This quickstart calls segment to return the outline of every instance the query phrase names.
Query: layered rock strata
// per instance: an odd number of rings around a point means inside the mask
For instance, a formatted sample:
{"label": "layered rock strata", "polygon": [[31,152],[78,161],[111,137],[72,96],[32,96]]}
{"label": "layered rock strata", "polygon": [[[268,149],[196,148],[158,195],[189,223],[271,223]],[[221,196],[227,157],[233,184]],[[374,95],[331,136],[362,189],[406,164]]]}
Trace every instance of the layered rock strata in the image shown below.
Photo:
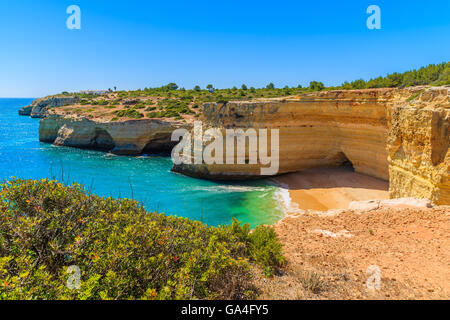
{"label": "layered rock strata", "polygon": [[449,151],[450,141],[450,88],[434,88],[419,91],[418,96],[406,103],[398,102],[391,107],[387,109],[388,120],[388,135],[386,143],[388,153],[389,169],[390,193],[391,198],[407,197],[424,198],[429,199],[438,204],[450,204],[450,155]]}
{"label": "layered rock strata", "polygon": [[[390,181],[390,194],[391,198],[410,197],[431,199],[435,204],[450,204],[450,155],[449,151],[450,139],[450,87],[417,87],[405,89],[377,89],[317,92],[295,97],[248,102],[232,102],[225,104],[210,103],[203,106],[203,123],[205,127],[217,127],[223,129],[244,128],[260,128],[279,129],[279,174],[298,171],[310,168],[351,164],[357,172]],[[173,167],[174,171],[201,178],[226,179],[245,179],[253,177],[260,177],[262,164],[251,165],[247,164],[236,165],[220,164],[180,164]]]}
{"label": "layered rock strata", "polygon": [[[212,103],[203,106],[203,122],[205,127],[216,127],[228,129],[239,128],[245,129],[256,128],[279,129],[279,174],[297,171],[314,167],[342,165],[350,160],[356,171],[384,179],[388,179],[388,167],[386,147],[387,128],[386,107],[388,96],[385,92],[380,95],[375,92],[353,91],[336,91],[338,92],[313,93],[302,96],[253,102],[230,102],[225,105]],[[175,171],[184,172],[194,175],[197,170],[199,178],[207,172],[210,177],[227,179],[260,175],[260,164],[231,165],[227,164],[219,165],[182,165],[173,167]]]}
{"label": "layered rock strata", "polygon": [[171,141],[171,135],[174,130],[181,127],[187,127],[189,130],[189,126],[181,122],[174,121],[152,120],[132,120],[112,122],[92,120],[84,117],[72,116],[64,116],[52,114],[40,120],[39,133],[39,139],[43,142],[53,143],[54,145],[92,149],[101,150],[120,155],[136,155],[148,153],[170,153],[170,151],[176,143]]}

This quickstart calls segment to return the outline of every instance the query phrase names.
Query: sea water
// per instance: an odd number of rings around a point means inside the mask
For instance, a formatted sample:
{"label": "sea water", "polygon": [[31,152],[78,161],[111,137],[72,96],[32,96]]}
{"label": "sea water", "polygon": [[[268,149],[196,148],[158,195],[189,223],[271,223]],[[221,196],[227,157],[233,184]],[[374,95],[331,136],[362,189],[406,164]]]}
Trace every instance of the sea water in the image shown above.
{"label": "sea water", "polygon": [[32,99],[5,99],[0,99],[0,179],[7,179],[11,177],[34,179],[47,178],[59,180],[69,184],[75,182],[83,184],[87,190],[101,196],[120,198],[130,198],[140,201],[148,210],[195,219],[211,225],[229,224],[234,217],[253,226],[273,223],[282,217],[283,209],[278,199],[278,188],[264,180],[234,183],[215,182],[187,177],[170,171],[172,164],[170,157],[154,156],[140,156],[136,157],[116,156],[102,152],[55,146],[39,142],[38,135],[39,119],[18,115],[18,109],[31,103]]}

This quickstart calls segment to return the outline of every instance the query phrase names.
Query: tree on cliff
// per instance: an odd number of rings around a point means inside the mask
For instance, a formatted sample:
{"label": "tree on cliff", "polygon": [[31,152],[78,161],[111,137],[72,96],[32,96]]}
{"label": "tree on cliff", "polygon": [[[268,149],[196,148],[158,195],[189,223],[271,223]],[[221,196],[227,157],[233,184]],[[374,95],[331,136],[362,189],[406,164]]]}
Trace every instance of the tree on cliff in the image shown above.
{"label": "tree on cliff", "polygon": [[396,72],[383,77],[373,78],[366,82],[362,79],[350,82],[344,82],[341,86],[341,88],[346,89],[380,88],[387,87],[401,87],[399,88],[418,85],[443,85],[450,84],[450,62],[445,62],[440,64],[431,64],[425,67],[423,67],[417,70],[412,70],[401,73]]}
{"label": "tree on cliff", "polygon": [[178,89],[178,85],[175,83],[170,83],[164,87],[164,89],[171,90],[176,90]]}
{"label": "tree on cliff", "polygon": [[350,88],[348,89],[362,89],[366,88],[366,82],[362,79],[358,79],[360,80],[356,80],[350,83]]}
{"label": "tree on cliff", "polygon": [[202,90],[201,89],[200,86],[196,85],[193,90],[198,91]]}
{"label": "tree on cliff", "polygon": [[275,87],[273,83],[269,83],[266,87],[266,89],[274,89]]}
{"label": "tree on cliff", "polygon": [[322,82],[312,81],[311,80],[309,88],[313,91],[320,91],[324,89],[325,87],[323,83]]}

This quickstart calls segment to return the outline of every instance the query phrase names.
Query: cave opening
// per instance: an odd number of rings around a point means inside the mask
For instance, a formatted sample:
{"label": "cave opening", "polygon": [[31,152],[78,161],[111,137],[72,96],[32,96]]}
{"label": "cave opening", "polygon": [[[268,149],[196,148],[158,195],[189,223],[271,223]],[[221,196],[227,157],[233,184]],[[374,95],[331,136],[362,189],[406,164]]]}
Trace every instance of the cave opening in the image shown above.
{"label": "cave opening", "polygon": [[95,132],[95,136],[91,144],[92,148],[97,150],[108,151],[112,150],[115,146],[114,140],[111,136],[106,130],[102,129],[96,129]]}
{"label": "cave opening", "polygon": [[153,154],[170,155],[172,150],[178,143],[178,141],[171,141],[171,134],[163,133],[159,133],[161,134],[157,134],[151,138],[149,142],[143,148],[141,153],[144,154]]}
{"label": "cave opening", "polygon": [[331,158],[333,165],[337,166],[338,167],[343,167],[348,169],[354,172],[355,170],[353,164],[350,160],[345,154],[344,152],[339,152],[332,157]]}

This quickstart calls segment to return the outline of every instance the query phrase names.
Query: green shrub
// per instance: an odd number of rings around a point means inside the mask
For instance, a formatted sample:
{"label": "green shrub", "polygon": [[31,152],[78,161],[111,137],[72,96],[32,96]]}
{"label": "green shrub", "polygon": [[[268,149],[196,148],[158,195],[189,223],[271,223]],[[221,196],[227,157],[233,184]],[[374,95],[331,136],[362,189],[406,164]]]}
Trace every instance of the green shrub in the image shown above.
{"label": "green shrub", "polygon": [[163,116],[162,112],[149,112],[151,113],[147,113],[147,117],[150,118],[162,118]]}
{"label": "green shrub", "polygon": [[109,101],[101,99],[102,100],[98,100],[92,101],[92,103],[90,104],[95,105],[108,105],[109,103]]}
{"label": "green shrub", "polygon": [[124,110],[119,110],[115,112],[118,117],[123,117],[134,118],[136,119],[144,117],[144,115],[134,109],[122,109]]}
{"label": "green shrub", "polygon": [[422,94],[425,90],[420,90],[420,91],[410,96],[407,100],[407,102],[410,102],[415,99]]}
{"label": "green shrub", "polygon": [[[273,228],[268,226],[262,226],[256,227],[251,233],[249,224],[245,224],[241,226],[241,224],[238,220],[234,219],[231,228],[232,228],[233,232],[238,238],[241,241],[246,243],[248,248],[251,259],[266,270],[265,274],[272,273],[273,269],[280,267],[285,263],[285,259],[282,253],[282,244],[278,241],[277,236]],[[268,269],[271,272],[267,272]]]}
{"label": "green shrub", "polygon": [[322,82],[312,81],[310,83],[309,89],[313,91],[320,91],[324,89],[325,87],[323,83]]}
{"label": "green shrub", "polygon": [[264,267],[280,267],[285,263],[285,259],[282,253],[282,244],[278,241],[277,236],[273,228],[266,226],[260,226],[255,228],[249,236],[249,244],[250,256],[259,264]]}
{"label": "green shrub", "polygon": [[[252,286],[249,260],[254,259],[261,264],[279,263],[279,250],[273,230],[267,227],[260,227],[250,234],[248,225],[241,226],[237,221],[231,226],[209,227],[197,221],[146,211],[138,202],[127,199],[104,198],[87,193],[82,186],[75,184],[69,187],[55,181],[15,179],[0,185],[0,299],[229,299],[241,299],[254,297],[255,292]],[[69,275],[66,270],[74,264],[81,269],[81,289],[69,289],[66,285]]]}

